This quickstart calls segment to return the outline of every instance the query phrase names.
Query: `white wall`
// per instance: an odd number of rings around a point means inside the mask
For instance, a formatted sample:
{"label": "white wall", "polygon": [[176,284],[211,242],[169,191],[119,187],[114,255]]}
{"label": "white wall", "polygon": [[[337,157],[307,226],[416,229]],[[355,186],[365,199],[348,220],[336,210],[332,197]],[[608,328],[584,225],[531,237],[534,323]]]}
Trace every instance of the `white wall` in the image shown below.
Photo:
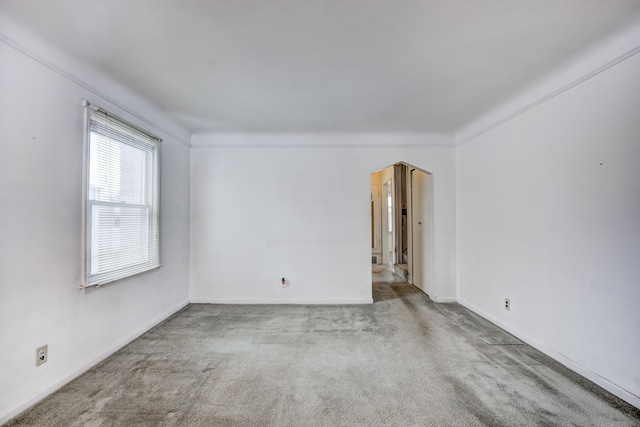
{"label": "white wall", "polygon": [[[458,278],[458,298],[460,302],[516,334],[631,403],[640,407],[640,284],[640,78],[640,53],[625,58],[532,108],[477,136],[458,148],[456,154]],[[511,301],[511,311],[506,311],[502,305],[507,296]]]}
{"label": "white wall", "polygon": [[[162,112],[112,80],[69,57],[0,13],[0,343],[0,424],[180,308],[189,301],[231,302],[371,302],[371,281],[369,205],[370,173],[401,161],[433,173],[435,275],[434,300],[456,299],[456,265],[459,301],[562,361],[632,403],[640,406],[640,372],[636,366],[640,347],[640,297],[638,256],[640,252],[640,178],[636,162],[640,160],[639,99],[640,54],[575,85],[569,83],[551,99],[536,105],[537,94],[531,91],[521,94],[532,110],[513,103],[505,107],[519,115],[496,121],[504,111],[497,110],[462,130],[460,140],[470,141],[455,151],[449,137],[428,135],[195,135],[191,152],[185,143],[189,134],[165,118]],[[86,294],[79,292],[81,251],[82,107],[84,97],[162,136],[162,268]],[[48,343],[51,359],[38,369],[34,367],[35,347]],[[563,78],[584,66],[602,63],[596,54],[564,74]],[[623,52],[629,45],[617,41],[605,47]],[[510,313],[501,308],[505,296],[513,301]],[[456,212],[458,233],[458,260],[456,264]],[[284,276],[290,285],[283,289],[279,279]],[[556,87],[550,79],[541,86]]]}
{"label": "white wall", "polygon": [[[434,144],[429,136],[280,135],[245,136],[239,135],[197,135],[192,139],[191,176],[191,301],[262,303],[284,302],[295,303],[371,303],[370,193],[371,173],[400,161],[404,161],[434,173],[436,278],[441,297],[455,297],[455,220],[454,149],[447,138],[438,137],[435,146],[418,146],[413,144]],[[290,282],[284,290],[280,283],[282,276]]]}
{"label": "white wall", "polygon": [[[3,17],[0,21],[0,145],[0,388],[0,424],[41,398],[169,315],[188,302],[189,200],[189,148],[164,132],[150,129],[166,139],[161,150],[161,268],[84,294],[78,288],[81,283],[81,200],[83,125],[82,99],[86,98],[144,127],[149,127],[94,92],[110,93],[140,115],[168,126],[167,122],[150,106],[130,92],[98,74],[63,76],[57,67],[68,59],[54,48],[36,43],[37,39]],[[35,368],[35,348],[45,344],[49,346],[49,361],[40,367]],[[79,66],[69,68],[75,72],[87,71]],[[92,91],[88,82],[93,80],[98,83]],[[44,56],[36,56],[34,49],[42,50]]]}

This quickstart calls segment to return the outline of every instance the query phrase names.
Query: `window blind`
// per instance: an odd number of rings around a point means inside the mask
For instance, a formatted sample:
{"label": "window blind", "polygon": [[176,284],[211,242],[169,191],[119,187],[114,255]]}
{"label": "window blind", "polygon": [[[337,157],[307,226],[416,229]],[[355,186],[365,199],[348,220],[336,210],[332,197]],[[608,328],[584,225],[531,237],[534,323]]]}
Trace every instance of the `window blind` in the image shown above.
{"label": "window blind", "polygon": [[85,287],[101,285],[152,269],[160,267],[159,244],[160,237],[159,222],[159,138],[101,109],[86,103],[87,123],[86,141],[87,159],[85,237]]}

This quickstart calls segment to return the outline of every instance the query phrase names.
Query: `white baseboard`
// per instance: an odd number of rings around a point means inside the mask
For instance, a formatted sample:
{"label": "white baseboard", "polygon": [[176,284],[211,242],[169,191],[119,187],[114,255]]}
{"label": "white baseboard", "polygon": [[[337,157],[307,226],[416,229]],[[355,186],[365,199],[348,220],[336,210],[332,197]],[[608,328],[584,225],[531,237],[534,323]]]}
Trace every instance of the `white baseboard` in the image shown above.
{"label": "white baseboard", "polygon": [[256,300],[234,299],[221,299],[199,298],[191,298],[190,303],[209,304],[223,304],[246,305],[268,305],[272,304],[297,305],[352,305],[373,304],[373,298],[355,299],[302,299],[272,299]]}
{"label": "white baseboard", "polygon": [[457,302],[457,298],[455,297],[435,297],[433,300],[434,302],[439,303],[453,303]]}
{"label": "white baseboard", "polygon": [[640,408],[640,397],[628,391],[603,377],[581,364],[575,361],[554,349],[518,331],[511,328],[477,307],[463,300],[458,299],[458,303],[515,336],[519,339],[528,344],[577,373],[637,408]]}
{"label": "white baseboard", "polygon": [[42,388],[27,399],[22,403],[9,409],[0,416],[0,425],[2,425],[45,398],[65,385],[81,375],[122,348],[189,304],[189,300],[185,300],[176,306],[164,312],[153,320],[121,340],[104,352],[86,363],[82,366],[55,382]]}

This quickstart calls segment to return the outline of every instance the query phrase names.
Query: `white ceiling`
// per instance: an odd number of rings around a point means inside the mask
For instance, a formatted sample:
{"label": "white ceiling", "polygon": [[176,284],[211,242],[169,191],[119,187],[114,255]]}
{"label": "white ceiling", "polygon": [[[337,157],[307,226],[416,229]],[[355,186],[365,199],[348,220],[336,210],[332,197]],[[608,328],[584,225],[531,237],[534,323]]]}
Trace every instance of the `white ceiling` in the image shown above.
{"label": "white ceiling", "polygon": [[158,105],[192,132],[451,132],[597,42],[640,18],[640,0],[202,0],[0,0],[5,11],[73,54],[100,69]]}

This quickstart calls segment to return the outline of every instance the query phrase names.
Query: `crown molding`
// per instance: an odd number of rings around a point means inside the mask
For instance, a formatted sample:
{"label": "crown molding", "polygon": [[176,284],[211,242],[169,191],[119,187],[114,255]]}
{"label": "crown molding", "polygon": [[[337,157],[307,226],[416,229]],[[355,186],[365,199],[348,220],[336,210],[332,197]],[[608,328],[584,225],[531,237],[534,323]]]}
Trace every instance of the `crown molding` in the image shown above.
{"label": "crown molding", "polygon": [[612,37],[600,43],[593,49],[530,86],[504,103],[497,106],[458,130],[455,135],[455,146],[460,146],[474,139],[546,102],[595,77],[613,67],[640,53],[640,21],[635,24],[616,34]]}
{"label": "crown molding", "polygon": [[341,148],[355,148],[364,149],[387,148],[455,148],[453,136],[445,134],[393,133],[274,133],[267,134],[214,133],[196,134],[192,136],[191,143],[192,148],[320,148],[330,149]]}
{"label": "crown molding", "polygon": [[[21,25],[7,18],[6,14],[0,14],[0,42],[38,63],[76,85],[86,90],[112,106],[123,111],[137,121],[149,126],[171,138],[182,145],[190,147],[187,131],[183,130],[184,135],[180,135],[176,132],[134,111],[133,108],[125,105],[87,81],[76,73],[71,73],[69,69],[83,70],[85,74],[92,74],[108,85],[113,87],[114,92],[128,92],[128,98],[135,98],[141,104],[147,104],[144,108],[158,109],[153,104],[136,94],[130,89],[125,87],[121,84],[82,63],[59,49],[44,41],[26,29]],[[59,58],[61,63],[66,63],[66,66],[62,66],[50,59],[52,57]],[[13,38],[5,33],[12,32],[19,36]],[[158,111],[156,115],[164,115]]]}

